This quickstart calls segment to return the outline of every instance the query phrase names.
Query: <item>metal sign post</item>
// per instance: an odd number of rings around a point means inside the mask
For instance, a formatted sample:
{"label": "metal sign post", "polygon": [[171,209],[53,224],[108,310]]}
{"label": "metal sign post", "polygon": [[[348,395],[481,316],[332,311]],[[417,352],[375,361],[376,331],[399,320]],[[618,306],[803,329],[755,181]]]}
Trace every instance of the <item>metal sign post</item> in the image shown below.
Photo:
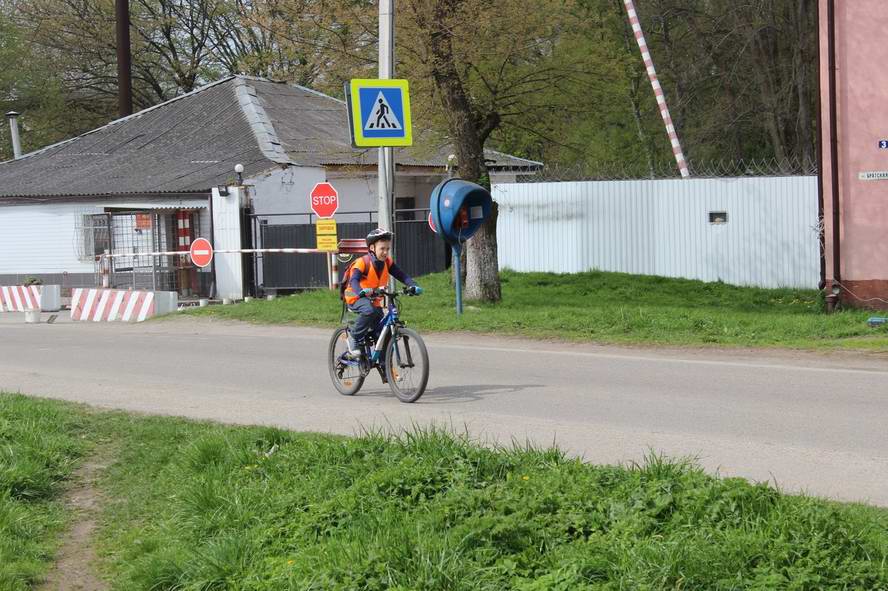
{"label": "metal sign post", "polygon": [[[406,90],[406,81],[391,80],[394,76],[394,0],[379,0],[378,80],[352,80],[346,87],[346,97],[348,108],[350,133],[354,147],[378,147],[378,226],[387,231],[391,231],[393,226],[393,211],[395,191],[395,166],[392,146],[412,146],[412,138],[410,125],[409,100]],[[376,89],[363,89],[367,92],[356,92],[356,83],[376,82]],[[393,87],[404,86],[403,94],[392,94]],[[391,250],[394,254],[394,243]]]}
{"label": "metal sign post", "polygon": [[452,244],[451,247],[452,250],[453,264],[456,270],[455,276],[456,298],[456,312],[457,316],[461,316],[463,312],[462,291],[462,280],[461,257],[461,252],[462,248],[461,244]]}
{"label": "metal sign post", "polygon": [[[394,75],[394,0],[379,0],[379,41],[378,50],[379,60],[378,67],[379,79],[391,79]],[[392,150],[390,147],[380,147],[378,151],[378,173],[379,205],[378,214],[380,227],[389,232],[392,228],[392,196],[394,192],[394,166]]]}

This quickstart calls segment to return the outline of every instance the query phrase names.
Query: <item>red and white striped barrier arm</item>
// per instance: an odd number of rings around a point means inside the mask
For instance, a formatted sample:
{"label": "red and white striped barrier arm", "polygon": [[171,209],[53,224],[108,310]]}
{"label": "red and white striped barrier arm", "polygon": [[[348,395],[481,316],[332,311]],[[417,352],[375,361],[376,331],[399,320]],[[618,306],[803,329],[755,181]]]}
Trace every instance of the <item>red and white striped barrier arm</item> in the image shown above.
{"label": "red and white striped barrier arm", "polygon": [[40,292],[38,286],[30,285],[32,286],[6,286],[0,287],[0,312],[23,312],[30,309],[40,310]]}
{"label": "red and white striped barrier arm", "polygon": [[[177,223],[178,245],[180,249],[188,249],[190,246],[192,241],[191,228],[191,217],[190,212],[182,210],[177,212]],[[189,263],[187,255],[182,255],[180,261],[183,265]]]}
{"label": "red and white striped barrier arm", "polygon": [[[259,249],[232,249],[214,250],[214,254],[228,254],[269,253],[324,254],[330,252],[324,250],[304,248],[263,248]],[[129,257],[164,256],[187,255],[191,254],[189,250],[183,251],[138,252],[124,253],[101,254],[96,256],[97,259],[106,258]]]}
{"label": "red and white striped barrier arm", "polygon": [[624,0],[625,7],[647,71],[667,132],[678,167],[682,177],[690,177],[689,168],[682,151],[679,139],[669,112],[664,92],[659,82],[649,49],[647,45],[635,7],[633,0]]}
{"label": "red and white striped barrier arm", "polygon": [[76,288],[72,291],[71,312],[71,319],[78,321],[109,321],[140,322],[155,315],[156,309],[153,292],[125,290]]}

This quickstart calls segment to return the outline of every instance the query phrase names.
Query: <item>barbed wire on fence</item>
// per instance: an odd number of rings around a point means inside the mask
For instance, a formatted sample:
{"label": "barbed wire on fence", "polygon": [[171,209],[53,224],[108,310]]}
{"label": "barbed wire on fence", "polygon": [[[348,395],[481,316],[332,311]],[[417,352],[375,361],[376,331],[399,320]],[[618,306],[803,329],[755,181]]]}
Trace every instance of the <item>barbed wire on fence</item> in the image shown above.
{"label": "barbed wire on fence", "polygon": [[[612,162],[569,166],[561,165],[547,165],[537,173],[519,176],[521,182],[638,180],[681,178],[679,171],[673,162],[660,163],[651,167],[623,162]],[[690,163],[691,177],[702,178],[808,176],[816,175],[818,171],[817,164],[809,159],[787,158],[789,159],[754,159],[695,161]]]}

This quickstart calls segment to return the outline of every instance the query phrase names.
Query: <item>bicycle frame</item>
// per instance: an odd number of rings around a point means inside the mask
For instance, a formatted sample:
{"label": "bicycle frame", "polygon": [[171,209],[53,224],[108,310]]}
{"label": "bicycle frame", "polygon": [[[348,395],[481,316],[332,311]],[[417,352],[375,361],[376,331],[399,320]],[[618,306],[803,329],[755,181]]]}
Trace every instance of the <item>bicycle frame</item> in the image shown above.
{"label": "bicycle frame", "polygon": [[[366,357],[364,362],[369,364],[364,371],[369,371],[373,366],[378,365],[379,361],[388,341],[396,332],[398,327],[402,325],[399,319],[399,309],[395,302],[395,294],[389,293],[382,293],[385,298],[386,312],[383,318],[377,326],[377,330],[379,337],[375,343],[370,355]],[[343,359],[342,361],[347,365],[363,365],[360,361]],[[400,360],[400,352],[396,350],[396,355]]]}
{"label": "bicycle frame", "polygon": [[394,333],[395,328],[400,325],[399,320],[399,312],[393,296],[389,294],[385,294],[385,299],[387,311],[378,326],[379,337],[371,354],[370,360],[375,364],[379,359],[389,339]]}

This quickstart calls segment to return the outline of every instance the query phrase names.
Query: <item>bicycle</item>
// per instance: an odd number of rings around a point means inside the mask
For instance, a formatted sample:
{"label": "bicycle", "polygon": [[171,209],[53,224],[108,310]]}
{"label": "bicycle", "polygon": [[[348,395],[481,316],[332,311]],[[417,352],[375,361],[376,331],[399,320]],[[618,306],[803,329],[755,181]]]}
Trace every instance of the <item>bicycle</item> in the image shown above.
{"label": "bicycle", "polygon": [[341,394],[350,396],[357,393],[372,370],[377,368],[382,379],[401,402],[412,403],[419,399],[425,391],[429,374],[428,352],[423,340],[417,332],[406,327],[399,316],[398,296],[410,294],[406,289],[399,293],[376,288],[370,297],[385,297],[385,314],[379,326],[379,338],[375,341],[371,335],[366,343],[359,344],[362,353],[359,359],[353,359],[348,355],[350,322],[334,331],[328,348],[328,365],[333,385]]}

